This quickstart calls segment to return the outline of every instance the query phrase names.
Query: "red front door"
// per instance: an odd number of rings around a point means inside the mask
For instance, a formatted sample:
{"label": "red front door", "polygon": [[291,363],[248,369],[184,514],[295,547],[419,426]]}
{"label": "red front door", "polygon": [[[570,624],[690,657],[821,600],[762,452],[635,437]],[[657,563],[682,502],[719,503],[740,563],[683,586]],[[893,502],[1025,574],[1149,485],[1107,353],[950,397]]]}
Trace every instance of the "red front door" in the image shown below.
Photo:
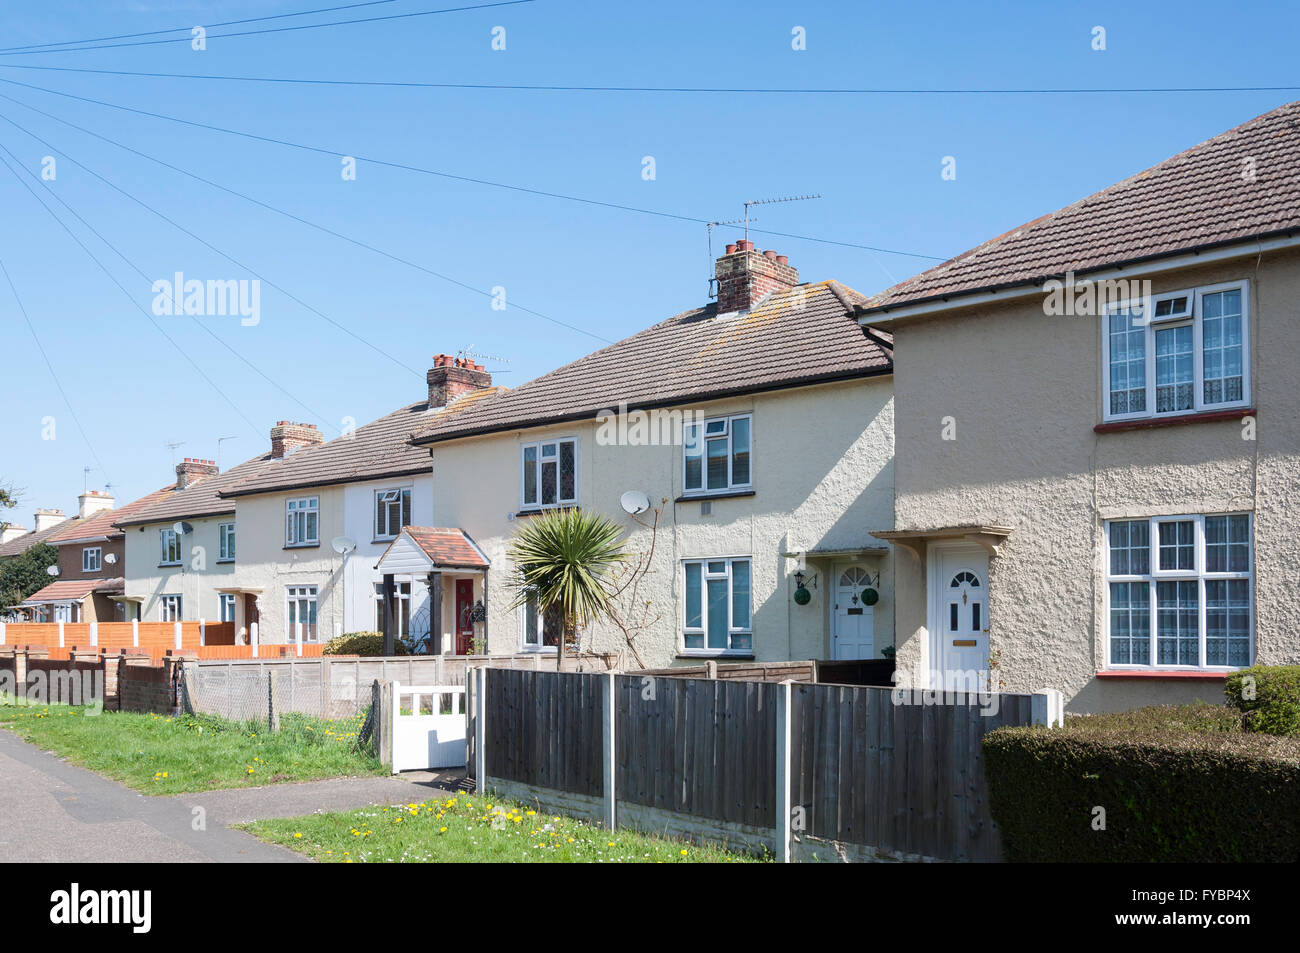
{"label": "red front door", "polygon": [[461,655],[471,654],[474,631],[471,616],[474,603],[473,594],[473,579],[457,579],[455,583],[456,603],[456,654]]}

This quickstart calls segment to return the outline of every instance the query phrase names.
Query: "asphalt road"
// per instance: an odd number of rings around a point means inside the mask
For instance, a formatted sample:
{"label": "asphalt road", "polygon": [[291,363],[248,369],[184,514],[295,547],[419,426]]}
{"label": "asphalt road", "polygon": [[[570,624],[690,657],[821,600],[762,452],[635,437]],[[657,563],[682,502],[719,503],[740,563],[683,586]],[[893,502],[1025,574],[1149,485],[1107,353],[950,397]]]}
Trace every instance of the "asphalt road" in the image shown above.
{"label": "asphalt road", "polygon": [[236,789],[166,797],[147,796],[67,762],[0,729],[0,862],[120,863],[125,862],[309,862],[299,854],[261,841],[228,825],[266,818],[287,817],[373,805],[418,802],[445,793],[458,779],[453,773],[404,773],[400,778],[366,777]]}

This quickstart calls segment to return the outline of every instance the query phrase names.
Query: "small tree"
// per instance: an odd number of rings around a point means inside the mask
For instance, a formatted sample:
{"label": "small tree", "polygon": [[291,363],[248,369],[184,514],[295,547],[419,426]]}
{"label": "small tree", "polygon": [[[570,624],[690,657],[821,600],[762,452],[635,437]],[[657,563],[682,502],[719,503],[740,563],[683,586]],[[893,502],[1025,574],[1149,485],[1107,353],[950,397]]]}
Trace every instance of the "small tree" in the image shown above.
{"label": "small tree", "polygon": [[58,562],[58,551],[55,546],[43,542],[31,547],[21,554],[0,561],[0,608],[8,608],[16,605],[32,594],[53,581],[46,570]]}
{"label": "small tree", "polygon": [[627,558],[621,539],[621,529],[607,517],[575,509],[549,510],[532,520],[511,540],[508,551],[515,573],[512,585],[516,592],[513,609],[532,602],[540,616],[552,612],[559,616],[561,629],[557,649],[557,669],[562,668],[565,642],[583,627],[608,611],[611,595],[606,580],[611,570]]}

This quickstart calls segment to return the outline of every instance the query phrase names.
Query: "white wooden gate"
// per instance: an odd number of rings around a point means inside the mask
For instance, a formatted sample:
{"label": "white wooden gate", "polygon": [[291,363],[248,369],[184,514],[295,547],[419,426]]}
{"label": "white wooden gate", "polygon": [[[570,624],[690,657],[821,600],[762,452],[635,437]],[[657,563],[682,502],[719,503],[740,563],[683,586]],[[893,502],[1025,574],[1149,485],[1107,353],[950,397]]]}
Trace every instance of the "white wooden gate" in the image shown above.
{"label": "white wooden gate", "polygon": [[462,766],[466,764],[467,723],[464,686],[406,686],[394,681],[392,685],[392,772],[423,769]]}

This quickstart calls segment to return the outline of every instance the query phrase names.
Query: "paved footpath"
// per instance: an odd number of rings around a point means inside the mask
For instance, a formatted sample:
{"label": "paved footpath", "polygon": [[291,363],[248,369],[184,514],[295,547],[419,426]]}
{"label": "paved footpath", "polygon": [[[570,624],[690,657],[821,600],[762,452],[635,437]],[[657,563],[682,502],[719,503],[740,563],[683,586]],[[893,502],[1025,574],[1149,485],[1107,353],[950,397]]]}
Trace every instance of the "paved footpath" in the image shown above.
{"label": "paved footpath", "polygon": [[[308,862],[302,855],[262,841],[227,826],[253,820],[349,809],[371,805],[419,802],[453,789],[459,776],[450,772],[406,772],[400,778],[367,777],[284,784],[162,797],[145,795],[68,762],[0,728],[0,862],[72,862],[76,863],[163,862]],[[193,830],[194,809],[201,806],[206,814],[206,830]]]}

